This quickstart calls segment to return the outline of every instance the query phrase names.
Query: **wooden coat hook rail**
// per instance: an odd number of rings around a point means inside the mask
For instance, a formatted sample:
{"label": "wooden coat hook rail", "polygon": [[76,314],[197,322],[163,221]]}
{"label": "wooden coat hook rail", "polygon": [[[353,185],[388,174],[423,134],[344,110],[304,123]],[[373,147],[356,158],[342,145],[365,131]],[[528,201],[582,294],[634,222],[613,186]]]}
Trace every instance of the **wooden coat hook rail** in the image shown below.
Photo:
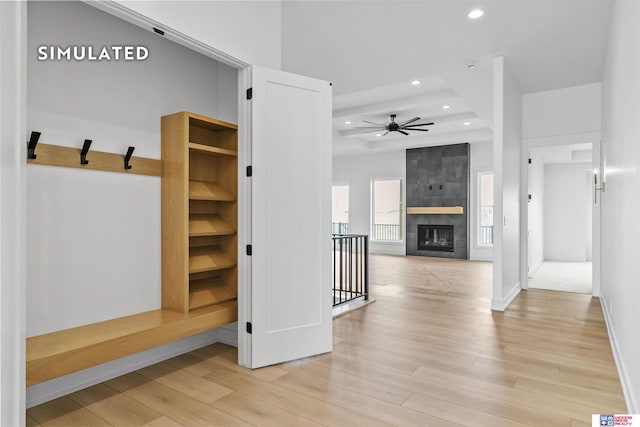
{"label": "wooden coat hook rail", "polygon": [[27,144],[28,148],[27,163],[53,166],[77,168],[155,176],[162,176],[162,160],[131,156],[136,147],[128,147],[126,154],[119,154],[90,150],[92,140],[84,139],[83,149],[38,143],[41,133],[33,131]]}

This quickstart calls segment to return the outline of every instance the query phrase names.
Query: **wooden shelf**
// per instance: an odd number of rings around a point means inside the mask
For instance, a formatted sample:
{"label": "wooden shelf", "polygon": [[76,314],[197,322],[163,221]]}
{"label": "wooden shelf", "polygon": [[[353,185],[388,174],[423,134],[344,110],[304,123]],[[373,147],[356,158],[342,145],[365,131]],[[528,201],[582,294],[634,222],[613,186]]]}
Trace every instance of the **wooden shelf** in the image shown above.
{"label": "wooden shelf", "polygon": [[198,181],[189,181],[189,199],[194,200],[223,201],[235,201],[235,197],[222,186],[219,184],[214,182]]}
{"label": "wooden shelf", "polygon": [[407,214],[463,214],[463,206],[443,206],[441,207],[407,207]]}
{"label": "wooden shelf", "polygon": [[209,236],[228,235],[235,234],[236,230],[216,214],[200,214],[196,215],[191,215],[189,221],[189,237]]}
{"label": "wooden shelf", "polygon": [[197,151],[205,154],[219,156],[228,156],[237,157],[238,155],[237,151],[225,149],[222,148],[189,142],[187,147],[191,150]]}
{"label": "wooden shelf", "polygon": [[237,125],[202,115],[195,113],[189,112],[182,114],[187,114],[189,117],[190,124],[197,127],[201,127],[217,131],[233,129],[231,130],[237,130]]}
{"label": "wooden shelf", "polygon": [[195,273],[225,269],[236,266],[235,260],[223,253],[219,247],[215,246],[208,246],[204,247],[195,247],[190,249],[189,264],[189,274]]}
{"label": "wooden shelf", "polygon": [[237,301],[229,301],[184,314],[166,310],[155,310],[28,338],[26,344],[26,380],[28,386],[145,350],[233,322],[237,320]]}
{"label": "wooden shelf", "polygon": [[217,277],[212,278],[190,281],[189,302],[190,310],[193,310],[211,305],[236,299],[237,297],[237,288],[234,282],[233,286],[226,285],[222,279]]}

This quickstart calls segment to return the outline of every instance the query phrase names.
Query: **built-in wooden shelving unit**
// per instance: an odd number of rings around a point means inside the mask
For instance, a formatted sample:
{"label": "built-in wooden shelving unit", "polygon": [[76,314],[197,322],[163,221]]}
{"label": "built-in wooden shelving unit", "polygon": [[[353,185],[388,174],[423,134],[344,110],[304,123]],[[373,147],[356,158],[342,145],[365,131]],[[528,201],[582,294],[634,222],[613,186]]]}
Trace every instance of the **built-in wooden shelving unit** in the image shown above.
{"label": "built-in wooden shelving unit", "polygon": [[237,126],[196,114],[183,112],[162,117],[162,152],[163,164],[166,170],[162,180],[162,227],[163,231],[162,270],[163,283],[162,300],[163,308],[183,313],[235,300],[237,296],[237,135]]}
{"label": "built-in wooden shelving unit", "polygon": [[[162,164],[135,159],[136,172],[162,176],[162,309],[155,310],[28,338],[26,345],[26,384],[32,385],[234,322],[237,316],[237,126],[196,114],[183,112],[162,117]],[[48,146],[38,145],[38,161],[47,160],[47,164],[54,164]],[[102,154],[90,152],[92,166],[100,165]],[[75,156],[79,156],[79,150],[65,149]]]}

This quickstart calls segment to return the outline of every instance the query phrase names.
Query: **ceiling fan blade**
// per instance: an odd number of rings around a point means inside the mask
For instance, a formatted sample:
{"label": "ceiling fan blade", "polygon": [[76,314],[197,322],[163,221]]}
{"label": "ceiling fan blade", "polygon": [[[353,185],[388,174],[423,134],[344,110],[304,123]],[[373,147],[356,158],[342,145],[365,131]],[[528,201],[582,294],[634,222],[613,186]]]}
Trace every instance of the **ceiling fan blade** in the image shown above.
{"label": "ceiling fan blade", "polygon": [[416,124],[405,126],[403,127],[408,127],[423,126],[427,126],[434,125],[434,123],[432,122],[428,123]]}
{"label": "ceiling fan blade", "polygon": [[403,135],[407,136],[410,134],[402,130],[398,130],[398,132],[402,133]]}
{"label": "ceiling fan blade", "polygon": [[385,125],[380,124],[368,121],[367,122],[366,120],[362,122],[366,123],[371,124],[382,127],[385,127]]}
{"label": "ceiling fan blade", "polygon": [[375,129],[366,131],[359,132],[362,133],[369,133],[380,132],[384,130],[384,128],[379,128]]}
{"label": "ceiling fan blade", "polygon": [[421,117],[416,117],[414,118],[409,120],[403,123],[399,124],[400,127],[404,126],[410,123],[414,122],[421,119],[419,118]]}
{"label": "ceiling fan blade", "polygon": [[427,132],[430,130],[428,129],[411,128],[404,129],[407,131],[422,131]]}
{"label": "ceiling fan blade", "polygon": [[390,131],[386,131],[382,136],[386,136],[389,132]]}

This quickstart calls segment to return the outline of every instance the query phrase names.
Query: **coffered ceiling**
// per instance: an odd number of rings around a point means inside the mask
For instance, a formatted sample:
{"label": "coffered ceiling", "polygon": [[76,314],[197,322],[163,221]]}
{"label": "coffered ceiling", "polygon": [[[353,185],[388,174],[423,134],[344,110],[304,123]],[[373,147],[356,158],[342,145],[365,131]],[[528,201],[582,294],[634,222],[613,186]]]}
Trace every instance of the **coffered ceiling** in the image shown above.
{"label": "coffered ceiling", "polygon": [[[284,70],[329,80],[334,83],[334,154],[341,155],[388,150],[445,142],[452,143],[490,140],[493,120],[493,58],[501,55],[523,94],[581,85],[601,81],[612,5],[612,0],[534,0],[310,1],[282,1],[282,53]],[[359,133],[352,127],[363,120],[384,123],[392,112],[407,120],[418,115],[436,123],[432,130],[420,136],[388,135],[384,137]],[[482,18],[472,21],[467,16],[470,10],[478,7],[486,12]],[[420,78],[424,83],[415,88],[408,83]],[[443,112],[441,106],[445,101],[453,107]],[[350,128],[344,121],[352,121]]]}
{"label": "coffered ceiling", "polygon": [[[415,85],[408,81],[338,96],[334,98],[333,126],[334,132],[334,155],[344,155],[396,150],[424,146],[468,142],[491,141],[492,133],[487,125],[446,83],[441,77],[434,76],[416,79],[420,84]],[[434,122],[433,126],[424,127],[428,132],[409,132],[408,136],[395,132],[371,132],[371,129],[361,128],[371,126],[364,121],[386,125],[390,114],[397,114],[396,122],[400,123],[416,117],[422,118],[417,123]]]}

